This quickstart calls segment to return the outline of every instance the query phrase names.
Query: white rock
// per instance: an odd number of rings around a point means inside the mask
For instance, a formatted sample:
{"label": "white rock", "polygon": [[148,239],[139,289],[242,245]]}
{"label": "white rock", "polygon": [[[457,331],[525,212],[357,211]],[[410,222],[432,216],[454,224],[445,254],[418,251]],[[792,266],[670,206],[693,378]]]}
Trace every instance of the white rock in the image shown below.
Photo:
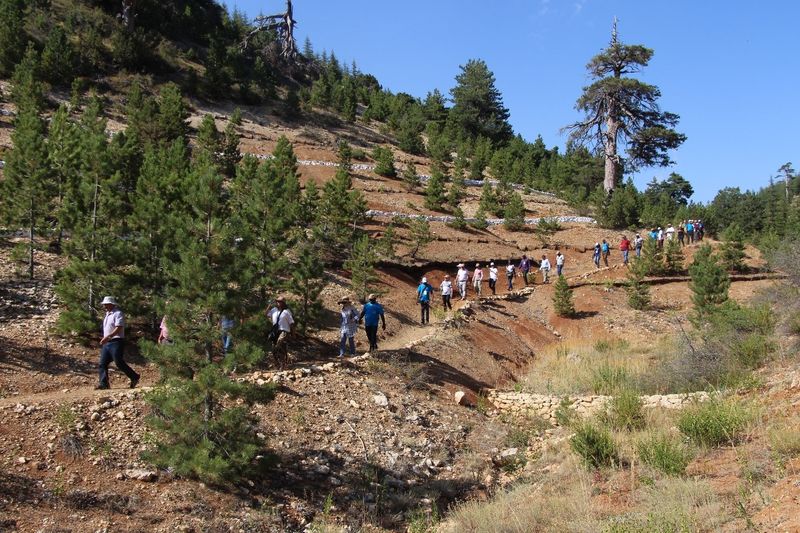
{"label": "white rock", "polygon": [[155,481],[159,477],[157,472],[145,469],[129,469],[124,472],[126,478],[132,479],[140,481],[149,482]]}
{"label": "white rock", "polygon": [[373,396],[373,400],[375,404],[381,407],[388,407],[389,404],[388,399],[383,393],[378,393],[374,395]]}

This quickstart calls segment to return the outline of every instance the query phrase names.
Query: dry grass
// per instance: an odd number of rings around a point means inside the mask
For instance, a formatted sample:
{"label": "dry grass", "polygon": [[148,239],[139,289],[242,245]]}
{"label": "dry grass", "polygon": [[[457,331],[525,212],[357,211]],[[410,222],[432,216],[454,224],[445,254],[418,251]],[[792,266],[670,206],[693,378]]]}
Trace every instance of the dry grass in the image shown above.
{"label": "dry grass", "polygon": [[791,458],[800,455],[800,416],[796,415],[791,417],[775,421],[767,428],[767,434],[770,450],[782,458]]}

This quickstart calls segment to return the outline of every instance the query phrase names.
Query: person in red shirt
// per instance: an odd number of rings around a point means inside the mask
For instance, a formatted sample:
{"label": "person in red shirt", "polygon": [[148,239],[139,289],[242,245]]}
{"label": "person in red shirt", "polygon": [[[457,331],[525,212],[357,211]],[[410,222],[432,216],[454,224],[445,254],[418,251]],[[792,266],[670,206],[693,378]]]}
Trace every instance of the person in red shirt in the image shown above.
{"label": "person in red shirt", "polygon": [[622,237],[619,248],[622,253],[623,259],[623,264],[626,265],[628,264],[628,257],[631,245],[631,243],[624,234]]}

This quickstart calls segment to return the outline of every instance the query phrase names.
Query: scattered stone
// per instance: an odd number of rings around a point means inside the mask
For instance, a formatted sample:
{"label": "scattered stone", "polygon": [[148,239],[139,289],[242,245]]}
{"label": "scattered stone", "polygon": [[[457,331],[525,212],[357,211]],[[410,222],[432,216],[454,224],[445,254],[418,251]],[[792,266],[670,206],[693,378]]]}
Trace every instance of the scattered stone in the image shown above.
{"label": "scattered stone", "polygon": [[380,407],[388,407],[389,403],[388,398],[382,393],[378,393],[374,395],[373,396],[373,400],[376,405]]}
{"label": "scattered stone", "polygon": [[154,471],[145,469],[129,469],[124,471],[125,478],[140,481],[147,482],[151,482],[155,481],[158,477],[158,473]]}

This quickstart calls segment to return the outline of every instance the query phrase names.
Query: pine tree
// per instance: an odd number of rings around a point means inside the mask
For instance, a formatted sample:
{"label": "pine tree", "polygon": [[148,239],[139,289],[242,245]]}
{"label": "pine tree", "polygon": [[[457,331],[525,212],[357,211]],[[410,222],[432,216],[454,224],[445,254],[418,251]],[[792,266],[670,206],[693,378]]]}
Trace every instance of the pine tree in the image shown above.
{"label": "pine tree", "polygon": [[678,274],[684,271],[684,263],[685,259],[682,248],[677,239],[674,237],[666,241],[665,250],[665,273],[670,274]]}
{"label": "pine tree", "polygon": [[291,120],[300,116],[301,112],[301,101],[296,89],[292,87],[288,89],[283,108],[283,113],[285,117]]}
{"label": "pine tree", "polygon": [[629,264],[627,279],[628,302],[631,308],[638,310],[643,310],[649,307],[651,300],[649,285],[644,282],[647,272],[647,265],[642,259],[634,258]]}
{"label": "pine tree", "polygon": [[378,245],[379,255],[386,259],[391,260],[396,257],[395,249],[397,238],[396,232],[393,224],[389,224],[380,239]]}
{"label": "pine tree", "polygon": [[407,190],[412,191],[417,188],[420,184],[420,179],[417,173],[417,169],[413,162],[409,162],[403,170],[402,175],[402,179],[406,186]]}
{"label": "pine tree", "polygon": [[47,143],[48,157],[48,163],[53,174],[53,180],[57,190],[55,208],[58,221],[57,236],[57,248],[61,249],[64,227],[63,220],[66,208],[64,201],[65,197],[78,186],[80,179],[80,132],[75,123],[71,120],[66,106],[62,105],[53,116],[49,127]]}
{"label": "pine tree", "polygon": [[221,148],[220,135],[215,122],[213,115],[209,114],[205,114],[197,130],[196,141],[197,150],[204,152],[209,157],[215,159]]}
{"label": "pine tree", "polygon": [[556,314],[562,317],[571,317],[575,315],[575,310],[573,302],[573,293],[565,277],[560,275],[554,286],[554,290],[553,303]]}
{"label": "pine tree", "polygon": [[48,161],[48,155],[45,143],[45,124],[31,101],[26,101],[19,110],[15,122],[15,128],[11,135],[13,148],[7,156],[4,181],[0,182],[2,186],[2,210],[9,223],[26,229],[28,233],[28,277],[34,279],[34,252],[36,248],[36,236],[47,229],[47,218],[51,215],[52,203],[57,192]]}
{"label": "pine tree", "polygon": [[11,81],[12,85],[11,96],[11,100],[17,105],[18,109],[28,108],[40,113],[44,108],[45,99],[44,96],[44,89],[41,81],[42,77],[40,59],[39,55],[32,42],[29,44],[22,59],[14,69]]}
{"label": "pine tree", "polygon": [[697,323],[705,322],[708,318],[717,308],[728,300],[728,290],[730,286],[730,280],[724,268],[719,264],[716,256],[712,255],[712,247],[706,244],[700,247],[695,254],[693,262],[688,269],[691,279],[689,286],[693,293],[692,298],[694,306],[694,313],[693,320]]}
{"label": "pine tree", "polygon": [[99,297],[103,294],[113,294],[126,304],[127,311],[135,313],[138,289],[130,284],[125,272],[132,262],[131,242],[125,230],[126,221],[124,203],[128,200],[121,187],[121,174],[113,171],[109,151],[109,144],[106,134],[106,123],[99,100],[95,97],[87,106],[78,124],[80,142],[79,151],[78,181],[66,191],[61,222],[71,238],[64,244],[68,263],[57,275],[56,290],[65,308],[59,315],[59,327],[60,331],[83,333],[94,329],[99,306]]}
{"label": "pine tree", "polygon": [[453,212],[453,220],[447,224],[454,229],[461,230],[465,229],[467,225],[464,216],[463,210],[457,206]]}
{"label": "pine tree", "polygon": [[525,223],[524,217],[525,213],[525,208],[523,200],[521,196],[518,192],[514,191],[511,195],[510,200],[505,210],[505,217],[504,226],[510,231],[520,231],[524,229]]}
{"label": "pine tree", "polygon": [[222,136],[220,144],[220,151],[215,160],[220,170],[226,177],[231,178],[235,175],[236,167],[241,159],[242,155],[239,149],[240,138],[234,123],[231,120],[226,127]]}
{"label": "pine tree", "polygon": [[191,210],[177,218],[177,259],[166,266],[171,279],[166,310],[173,344],[144,344],[144,354],[160,368],[162,380],[149,399],[157,415],[147,419],[156,436],[155,446],[147,458],[160,467],[171,467],[177,474],[215,484],[236,481],[250,470],[262,445],[256,434],[256,423],[249,411],[249,403],[255,396],[256,388],[229,379],[228,370],[246,368],[264,358],[264,352],[248,341],[248,327],[236,328],[237,344],[224,355],[220,339],[219,324],[221,317],[241,317],[241,291],[246,288],[239,275],[248,269],[234,247],[234,238],[240,228],[224,222],[229,215],[222,191],[224,178],[215,171],[213,161],[202,155],[194,164],[183,193]]}
{"label": "pine tree", "polygon": [[442,210],[443,205],[445,201],[445,192],[444,187],[445,177],[439,166],[435,164],[432,169],[430,178],[428,179],[425,190],[425,205],[428,209],[438,211]]}
{"label": "pine tree", "polygon": [[492,184],[488,180],[484,180],[481,193],[479,206],[483,211],[485,213],[496,213],[499,209],[499,205]]}
{"label": "pine tree", "polygon": [[27,38],[24,27],[25,23],[25,0],[0,0],[0,77],[8,77],[13,71],[15,66],[23,56]]}
{"label": "pine tree", "polygon": [[745,271],[747,267],[744,262],[745,255],[744,246],[744,235],[738,223],[734,223],[727,228],[723,234],[723,243],[721,247],[720,254],[721,263],[728,271],[739,272]]}
{"label": "pine tree", "polygon": [[433,240],[430,225],[426,218],[422,217],[415,217],[417,218],[412,218],[409,224],[410,236],[414,247],[411,253],[412,258],[416,257],[417,253]]}
{"label": "pine tree", "polygon": [[379,279],[375,271],[375,266],[378,260],[377,255],[367,235],[363,235],[355,242],[350,256],[344,263],[343,267],[351,273],[351,285],[352,289],[361,301],[366,301],[367,295],[376,291],[376,285]]}
{"label": "pine tree", "polygon": [[339,164],[335,175],[333,179],[325,183],[320,202],[319,217],[320,233],[331,245],[333,254],[340,257],[345,254],[347,249],[351,248],[361,234],[360,225],[366,221],[366,200],[360,191],[352,189],[351,167],[352,151],[346,141],[339,144]]}
{"label": "pine tree", "polygon": [[652,239],[648,235],[645,239],[642,251],[642,256],[643,266],[648,276],[658,276],[664,274],[664,257],[663,250],[659,247],[658,247],[656,239]]}
{"label": "pine tree", "polygon": [[448,205],[453,209],[457,209],[462,199],[466,197],[466,189],[465,180],[462,172],[457,169],[455,170],[448,192],[447,201]]}
{"label": "pine tree", "polygon": [[320,192],[315,180],[311,179],[306,183],[300,203],[300,209],[298,215],[298,221],[305,227],[314,227],[317,222],[318,211],[320,203]]}
{"label": "pine tree", "polygon": [[296,259],[291,262],[291,275],[289,286],[292,293],[296,295],[298,301],[295,307],[295,319],[299,326],[299,331],[303,334],[317,325],[322,311],[322,304],[320,300],[320,294],[325,286],[324,273],[324,267],[321,254],[313,242],[305,241],[296,250]]}
{"label": "pine tree", "polygon": [[378,175],[386,177],[394,178],[397,174],[394,163],[394,157],[390,149],[378,146],[373,149],[372,157],[377,162],[374,171]]}
{"label": "pine tree", "polygon": [[483,60],[469,60],[466,64],[461,66],[461,72],[456,78],[456,85],[451,91],[452,99],[454,104],[448,115],[449,126],[454,133],[453,138],[465,137],[472,139],[482,136],[497,144],[502,144],[510,140],[513,134],[511,126],[508,121],[509,115],[508,109],[504,107],[501,94],[495,86],[495,77]]}
{"label": "pine tree", "polygon": [[49,34],[45,42],[41,57],[41,62],[42,72],[45,77],[50,83],[66,85],[71,84],[74,77],[75,63],[75,59],[76,55],[70,42],[66,34],[62,28],[57,26]]}
{"label": "pine tree", "polygon": [[162,142],[167,145],[171,144],[175,140],[187,141],[189,130],[187,121],[189,113],[178,86],[170,82],[162,87],[159,95],[158,106],[158,121],[159,135]]}
{"label": "pine tree", "polygon": [[476,229],[482,230],[488,228],[488,223],[484,209],[481,205],[479,207],[474,218],[468,224]]}

